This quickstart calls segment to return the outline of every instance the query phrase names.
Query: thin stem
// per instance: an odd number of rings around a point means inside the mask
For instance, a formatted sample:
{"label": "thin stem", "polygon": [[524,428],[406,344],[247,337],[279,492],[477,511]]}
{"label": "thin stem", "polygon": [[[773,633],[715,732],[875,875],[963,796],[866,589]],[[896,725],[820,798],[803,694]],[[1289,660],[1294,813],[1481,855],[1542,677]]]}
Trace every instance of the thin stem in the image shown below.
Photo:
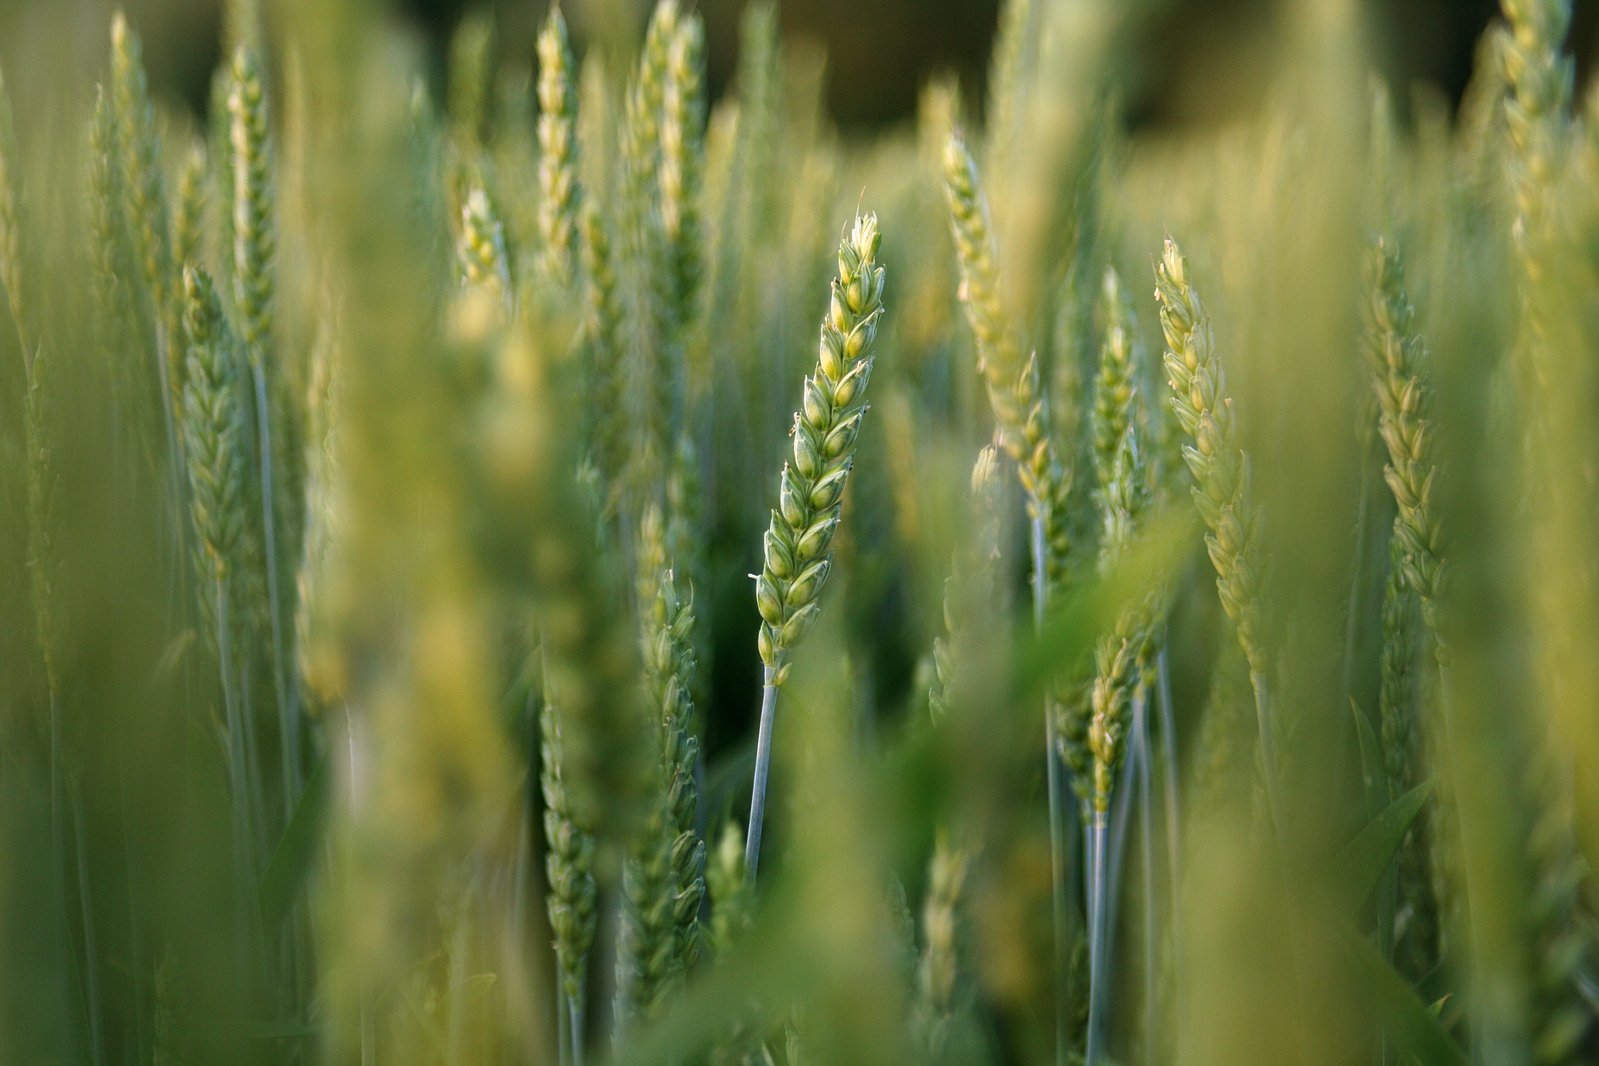
{"label": "thin stem", "polygon": [[1106,969],[1107,856],[1109,832],[1109,820],[1106,812],[1097,810],[1093,814],[1089,851],[1090,859],[1089,957],[1090,965],[1090,985],[1085,1060],[1088,1066],[1099,1066],[1103,1053],[1103,1033]]}
{"label": "thin stem", "polygon": [[[1054,716],[1045,706],[1046,770],[1051,866],[1051,892],[1056,1012],[1056,1061],[1062,1066],[1067,1062],[1068,1045],[1065,973],[1067,968],[1065,876],[1063,845],[1060,764]],[[1043,629],[1047,605],[1046,544],[1041,501],[1035,500],[1030,527],[1030,537],[1033,577],[1033,604],[1035,628]]]}
{"label": "thin stem", "polygon": [[74,789],[71,800],[75,837],[77,885],[83,933],[84,955],[84,979],[91,1043],[91,1059],[97,1066],[105,1061],[103,1018],[96,962],[98,954],[97,940],[89,889],[90,881],[87,870],[87,852],[84,841],[85,835],[81,800]]}
{"label": "thin stem", "polygon": [[283,779],[285,819],[291,818],[299,789],[298,768],[299,742],[295,701],[289,687],[280,603],[272,458],[272,437],[264,367],[261,355],[252,365],[260,458],[263,522],[272,645],[273,676],[278,706],[281,768]]}
{"label": "thin stem", "polygon": [[1179,782],[1176,736],[1170,670],[1164,639],[1157,655],[1156,694],[1160,718],[1163,787],[1167,822],[1167,844],[1170,887],[1173,898],[1173,938],[1175,942],[1176,920],[1176,896],[1180,866],[1180,835]]}
{"label": "thin stem", "polygon": [[745,851],[746,879],[753,884],[755,880],[762,836],[777,693],[777,687],[774,683],[775,671],[772,667],[765,667],[752,792]]}
{"label": "thin stem", "polygon": [[[168,446],[168,464],[169,486],[175,515],[182,515],[185,504],[183,489],[184,479],[182,471],[183,454],[179,428],[173,415],[174,397],[167,357],[169,332],[164,321],[165,310],[158,302],[153,310],[155,321],[155,359],[161,398],[164,431]],[[174,522],[174,528],[178,533],[174,547],[177,552],[182,552],[184,523],[180,520]],[[174,567],[174,575],[181,573],[182,567]],[[174,585],[169,591],[175,593],[177,580],[174,576]]]}
{"label": "thin stem", "polygon": [[571,1033],[571,1021],[564,981],[557,980],[557,1020],[558,1060],[559,1066],[572,1066]]}
{"label": "thin stem", "polygon": [[230,625],[225,578],[218,576],[215,586],[219,671],[223,693],[225,719],[229,735],[228,747],[230,764],[231,802],[235,836],[234,855],[241,892],[251,883],[252,851],[249,817],[246,806],[248,783],[243,733],[243,719],[232,675]]}
{"label": "thin stem", "polygon": [[1144,964],[1143,1052],[1146,1062],[1155,1058],[1156,953],[1156,908],[1153,791],[1153,765],[1148,717],[1148,687],[1142,684],[1133,699],[1134,758],[1137,771],[1141,873]]}
{"label": "thin stem", "polygon": [[1283,821],[1283,810],[1279,783],[1274,721],[1264,676],[1257,672],[1252,672],[1250,678],[1255,700],[1268,808],[1275,827],[1279,844],[1285,842],[1286,827]]}
{"label": "thin stem", "polygon": [[583,1005],[580,996],[568,996],[567,1001],[569,1020],[571,1062],[573,1066],[582,1066],[584,1059]]}

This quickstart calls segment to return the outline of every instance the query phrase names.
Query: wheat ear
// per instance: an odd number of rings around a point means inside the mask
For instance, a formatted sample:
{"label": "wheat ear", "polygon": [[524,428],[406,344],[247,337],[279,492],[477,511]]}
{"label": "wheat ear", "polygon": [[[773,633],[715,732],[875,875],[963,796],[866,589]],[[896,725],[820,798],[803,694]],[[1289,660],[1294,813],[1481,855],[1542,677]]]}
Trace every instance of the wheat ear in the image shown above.
{"label": "wheat ear", "polygon": [[542,243],[541,265],[546,274],[562,286],[572,283],[577,263],[583,201],[578,172],[576,63],[572,51],[566,23],[558,4],[553,6],[536,44],[539,66],[537,88],[539,107],[537,131],[540,154],[539,165],[540,199],[538,215]]}
{"label": "wheat ear", "polygon": [[[977,345],[979,370],[983,378],[1001,446],[1016,465],[1030,523],[1034,624],[1041,627],[1052,591],[1064,582],[1069,543],[1067,499],[1072,485],[1056,450],[1036,352],[1025,356],[1012,309],[1005,304],[987,202],[983,195],[977,166],[959,133],[952,132],[945,146],[943,161],[946,197],[961,276],[960,298]],[[1057,1001],[1057,1060],[1063,1062],[1067,1045],[1064,1006],[1067,919],[1063,800],[1060,763],[1064,755],[1058,701],[1051,697],[1045,708],[1046,785],[1050,827],[1052,899]]]}
{"label": "wheat ear", "polygon": [[111,166],[116,172],[124,202],[119,205],[118,219],[129,229],[129,244],[149,307],[141,310],[149,318],[140,320],[154,328],[150,351],[156,367],[168,460],[166,464],[175,506],[181,498],[181,457],[176,425],[179,343],[166,203],[160,164],[161,149],[143,64],[141,43],[119,10],[113,18],[112,29],[110,106],[114,135],[108,146],[114,153]]}
{"label": "wheat ear", "polygon": [[278,708],[285,814],[290,816],[298,793],[299,731],[297,700],[291,679],[280,571],[280,494],[287,471],[275,470],[283,442],[274,439],[287,431],[280,403],[279,367],[274,360],[274,311],[276,296],[276,208],[272,174],[272,147],[266,89],[259,54],[242,44],[233,54],[228,99],[233,214],[232,283],[239,338],[249,370],[254,392],[256,441],[260,478],[262,546],[265,559],[272,668]]}
{"label": "wheat ear", "polygon": [[1216,352],[1211,321],[1187,275],[1186,262],[1177,244],[1168,238],[1157,268],[1157,298],[1167,350],[1164,359],[1172,392],[1171,408],[1188,441],[1182,453],[1194,481],[1192,496],[1207,529],[1206,546],[1217,577],[1217,591],[1249,667],[1270,809],[1280,831],[1282,811],[1276,757],[1276,728],[1271,707],[1260,598],[1260,519],[1250,494],[1250,464],[1241,447],[1224,372]]}
{"label": "wheat ear", "polygon": [[754,878],[758,862],[777,693],[789,673],[789,655],[814,624],[819,612],[819,595],[831,568],[831,543],[840,520],[840,510],[866,405],[864,399],[874,361],[872,349],[883,310],[884,270],[877,262],[881,239],[876,215],[857,216],[840,243],[828,312],[821,323],[817,366],[804,383],[801,406],[794,419],[792,463],[785,463],[779,482],[778,503],[765,536],[763,570],[756,580],[756,604],[762,619],[757,641],[764,673],[755,773],[746,847],[747,875]]}
{"label": "wheat ear", "polygon": [[256,831],[253,812],[259,812],[254,769],[245,740],[246,723],[232,641],[235,625],[230,613],[235,598],[234,579],[246,526],[244,486],[249,464],[243,370],[214,285],[206,272],[191,268],[184,272],[184,322],[187,352],[183,399],[184,435],[192,517],[199,547],[200,570],[208,591],[202,603],[215,639],[226,721],[236,864],[242,878],[253,877]]}

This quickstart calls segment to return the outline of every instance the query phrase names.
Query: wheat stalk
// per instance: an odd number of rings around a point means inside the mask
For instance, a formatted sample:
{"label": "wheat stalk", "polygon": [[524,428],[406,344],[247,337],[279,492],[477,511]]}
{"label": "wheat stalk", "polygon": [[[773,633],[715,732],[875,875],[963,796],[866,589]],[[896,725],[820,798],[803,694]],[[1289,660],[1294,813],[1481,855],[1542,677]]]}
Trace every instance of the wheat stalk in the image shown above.
{"label": "wheat stalk", "polygon": [[692,640],[694,617],[691,601],[681,592],[676,578],[667,565],[667,534],[659,506],[648,506],[641,521],[637,569],[650,578],[640,581],[641,647],[647,697],[658,754],[659,797],[637,839],[637,851],[624,870],[624,890],[627,900],[621,939],[621,986],[626,994],[625,1013],[629,1020],[648,1017],[668,992],[686,974],[698,955],[700,937],[698,912],[704,893],[705,848],[696,831],[698,743],[692,732],[695,657]]}
{"label": "wheat stalk", "polygon": [[167,207],[159,162],[161,150],[143,66],[141,43],[119,10],[112,19],[110,114],[114,136],[104,145],[115,153],[110,164],[117,174],[112,180],[122,199],[116,219],[130,230],[129,243],[149,308],[138,308],[152,330],[150,352],[157,371],[171,493],[175,507],[181,498],[180,447],[175,421],[179,392],[176,303],[173,297],[173,268],[168,238]]}
{"label": "wheat stalk", "polygon": [[807,635],[819,613],[819,595],[831,568],[831,542],[839,524],[841,506],[866,405],[864,399],[874,361],[872,347],[883,311],[884,272],[877,260],[881,240],[876,215],[857,216],[840,243],[829,309],[820,327],[819,356],[815,371],[805,380],[801,406],[794,419],[792,463],[785,463],[779,482],[778,503],[765,536],[763,570],[756,580],[756,605],[762,618],[757,645],[765,669],[755,772],[746,848],[746,866],[752,879],[758,864],[777,692],[788,676],[791,650]]}
{"label": "wheat stalk", "polygon": [[[1086,788],[1091,822],[1089,916],[1090,983],[1086,1062],[1097,1065],[1102,1055],[1104,1016],[1108,995],[1108,819],[1114,786],[1127,752],[1126,742],[1135,690],[1141,688],[1153,603],[1135,602],[1121,607],[1109,631],[1095,643],[1096,676],[1089,692],[1090,715],[1086,738],[1092,758],[1092,777]],[[1151,489],[1139,433],[1141,418],[1131,339],[1130,313],[1115,270],[1107,270],[1102,287],[1104,332],[1095,391],[1093,433],[1096,494],[1100,520],[1100,574],[1105,577],[1127,550],[1146,507]]]}
{"label": "wheat stalk", "polygon": [[1216,354],[1210,319],[1186,274],[1186,262],[1175,241],[1167,239],[1157,271],[1157,297],[1167,350],[1164,359],[1172,392],[1171,408],[1190,443],[1183,447],[1183,456],[1195,483],[1191,494],[1207,529],[1206,546],[1217,577],[1218,594],[1249,667],[1270,807],[1279,832],[1284,831],[1276,755],[1275,730],[1267,682],[1269,666],[1263,637],[1260,598],[1260,517],[1250,497],[1250,467],[1241,446],[1222,366]]}
{"label": "wheat stalk", "polygon": [[233,53],[228,97],[233,214],[232,283],[239,338],[253,384],[256,446],[260,484],[262,546],[265,564],[273,678],[278,711],[285,812],[290,817],[299,788],[299,729],[297,699],[291,680],[280,566],[283,531],[280,521],[280,495],[287,487],[287,471],[275,471],[285,441],[279,440],[288,430],[279,398],[281,369],[275,361],[274,322],[277,241],[268,104],[259,55],[243,44]]}
{"label": "wheat stalk", "polygon": [[566,754],[564,712],[547,690],[540,716],[540,785],[545,808],[543,821],[546,844],[547,908],[559,970],[562,1011],[561,1023],[570,1045],[572,1063],[582,1064],[583,1003],[588,969],[588,957],[596,929],[597,891],[594,873],[595,840],[592,832],[579,822],[568,780],[570,771]]}
{"label": "wheat stalk", "polygon": [[[961,278],[960,298],[977,344],[979,370],[983,378],[1000,445],[1016,465],[1030,521],[1034,624],[1041,627],[1052,591],[1064,582],[1069,544],[1067,503],[1071,481],[1056,452],[1047,402],[1042,389],[1036,351],[1024,358],[1013,309],[1005,304],[987,203],[983,196],[976,164],[960,135],[952,131],[944,149],[943,162],[946,195]],[[1061,999],[1065,986],[1066,944],[1064,825],[1059,763],[1066,751],[1062,745],[1061,716],[1053,699],[1045,710],[1046,783],[1050,826],[1053,918],[1057,980],[1057,1059],[1063,1063],[1067,1044]]]}
{"label": "wheat stalk", "polygon": [[200,568],[210,595],[203,603],[216,645],[226,721],[236,864],[246,885],[255,873],[256,814],[261,810],[255,772],[246,742],[247,723],[232,643],[236,624],[230,612],[236,597],[234,582],[246,524],[243,490],[248,462],[244,380],[232,337],[210,276],[190,267],[184,274],[184,322],[188,348],[183,400],[184,431],[192,517],[200,548]]}
{"label": "wheat stalk", "polygon": [[1385,238],[1377,240],[1367,258],[1367,352],[1378,403],[1378,429],[1388,457],[1383,476],[1399,508],[1395,532],[1400,541],[1402,569],[1407,586],[1419,596],[1425,622],[1435,640],[1440,640],[1437,610],[1444,574],[1441,556],[1441,534],[1433,498],[1436,475],[1432,426],[1430,422],[1431,390],[1424,376],[1426,352],[1415,326],[1415,312],[1405,291],[1403,266],[1393,242]]}

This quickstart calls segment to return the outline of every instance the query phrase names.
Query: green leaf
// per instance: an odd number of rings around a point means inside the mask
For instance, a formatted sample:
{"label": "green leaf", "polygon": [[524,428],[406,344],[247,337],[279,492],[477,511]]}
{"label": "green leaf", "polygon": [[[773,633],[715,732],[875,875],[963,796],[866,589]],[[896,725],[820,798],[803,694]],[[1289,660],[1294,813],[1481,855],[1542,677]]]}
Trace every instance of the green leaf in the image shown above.
{"label": "green leaf", "polygon": [[1371,821],[1344,849],[1339,861],[1339,868],[1346,872],[1344,883],[1349,897],[1357,904],[1367,899],[1384,874],[1414,820],[1432,791],[1432,783],[1428,780],[1398,798]]}
{"label": "green leaf", "polygon": [[295,809],[270,859],[258,887],[263,923],[267,929],[274,929],[284,920],[303,886],[314,858],[329,802],[328,760],[324,754],[307,780]]}
{"label": "green leaf", "polygon": [[1408,982],[1385,961],[1365,937],[1352,931],[1345,938],[1346,947],[1356,965],[1361,987],[1396,1052],[1395,1059],[1402,1060],[1406,1054],[1429,1066],[1466,1066],[1466,1056],[1440,1022],[1435,1009],[1422,1001]]}

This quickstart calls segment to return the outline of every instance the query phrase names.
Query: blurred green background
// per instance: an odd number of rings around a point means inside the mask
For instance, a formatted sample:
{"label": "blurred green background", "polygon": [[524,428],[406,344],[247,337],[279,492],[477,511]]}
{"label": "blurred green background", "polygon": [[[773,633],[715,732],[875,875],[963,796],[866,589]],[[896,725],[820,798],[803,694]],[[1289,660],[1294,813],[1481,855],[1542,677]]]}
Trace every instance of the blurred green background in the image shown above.
{"label": "blurred green background", "polygon": [[[919,87],[934,73],[954,69],[966,85],[979,85],[997,19],[998,0],[782,0],[779,15],[786,38],[815,40],[825,49],[829,73],[827,100],[834,118],[846,128],[868,128],[910,118]],[[1270,70],[1263,53],[1276,38],[1279,5],[1269,0],[1184,0],[1150,7],[1160,13],[1143,21],[1139,46],[1129,51],[1142,65],[1128,77],[1128,113],[1134,125],[1217,120],[1259,99]],[[0,61],[66,45],[86,65],[103,50],[103,28],[112,8],[121,5],[142,29],[155,90],[201,105],[218,56],[221,0],[77,0],[0,0]],[[1391,85],[1428,81],[1457,99],[1467,79],[1476,42],[1499,8],[1495,0],[1364,0],[1369,27]],[[466,10],[480,6],[494,9],[501,48],[508,55],[529,56],[548,4],[543,0],[396,0],[411,22],[430,42],[439,67],[449,33]],[[579,35],[624,39],[641,31],[648,11],[644,0],[568,0],[565,6]],[[727,85],[737,62],[737,24],[746,0],[701,0],[707,27],[709,74],[713,95]],[[1577,58],[1579,85],[1584,83],[1599,45],[1599,16],[1591,4],[1577,4],[1569,48]],[[81,8],[80,32],[70,43],[54,39],[46,25],[59,28],[63,8]]]}

